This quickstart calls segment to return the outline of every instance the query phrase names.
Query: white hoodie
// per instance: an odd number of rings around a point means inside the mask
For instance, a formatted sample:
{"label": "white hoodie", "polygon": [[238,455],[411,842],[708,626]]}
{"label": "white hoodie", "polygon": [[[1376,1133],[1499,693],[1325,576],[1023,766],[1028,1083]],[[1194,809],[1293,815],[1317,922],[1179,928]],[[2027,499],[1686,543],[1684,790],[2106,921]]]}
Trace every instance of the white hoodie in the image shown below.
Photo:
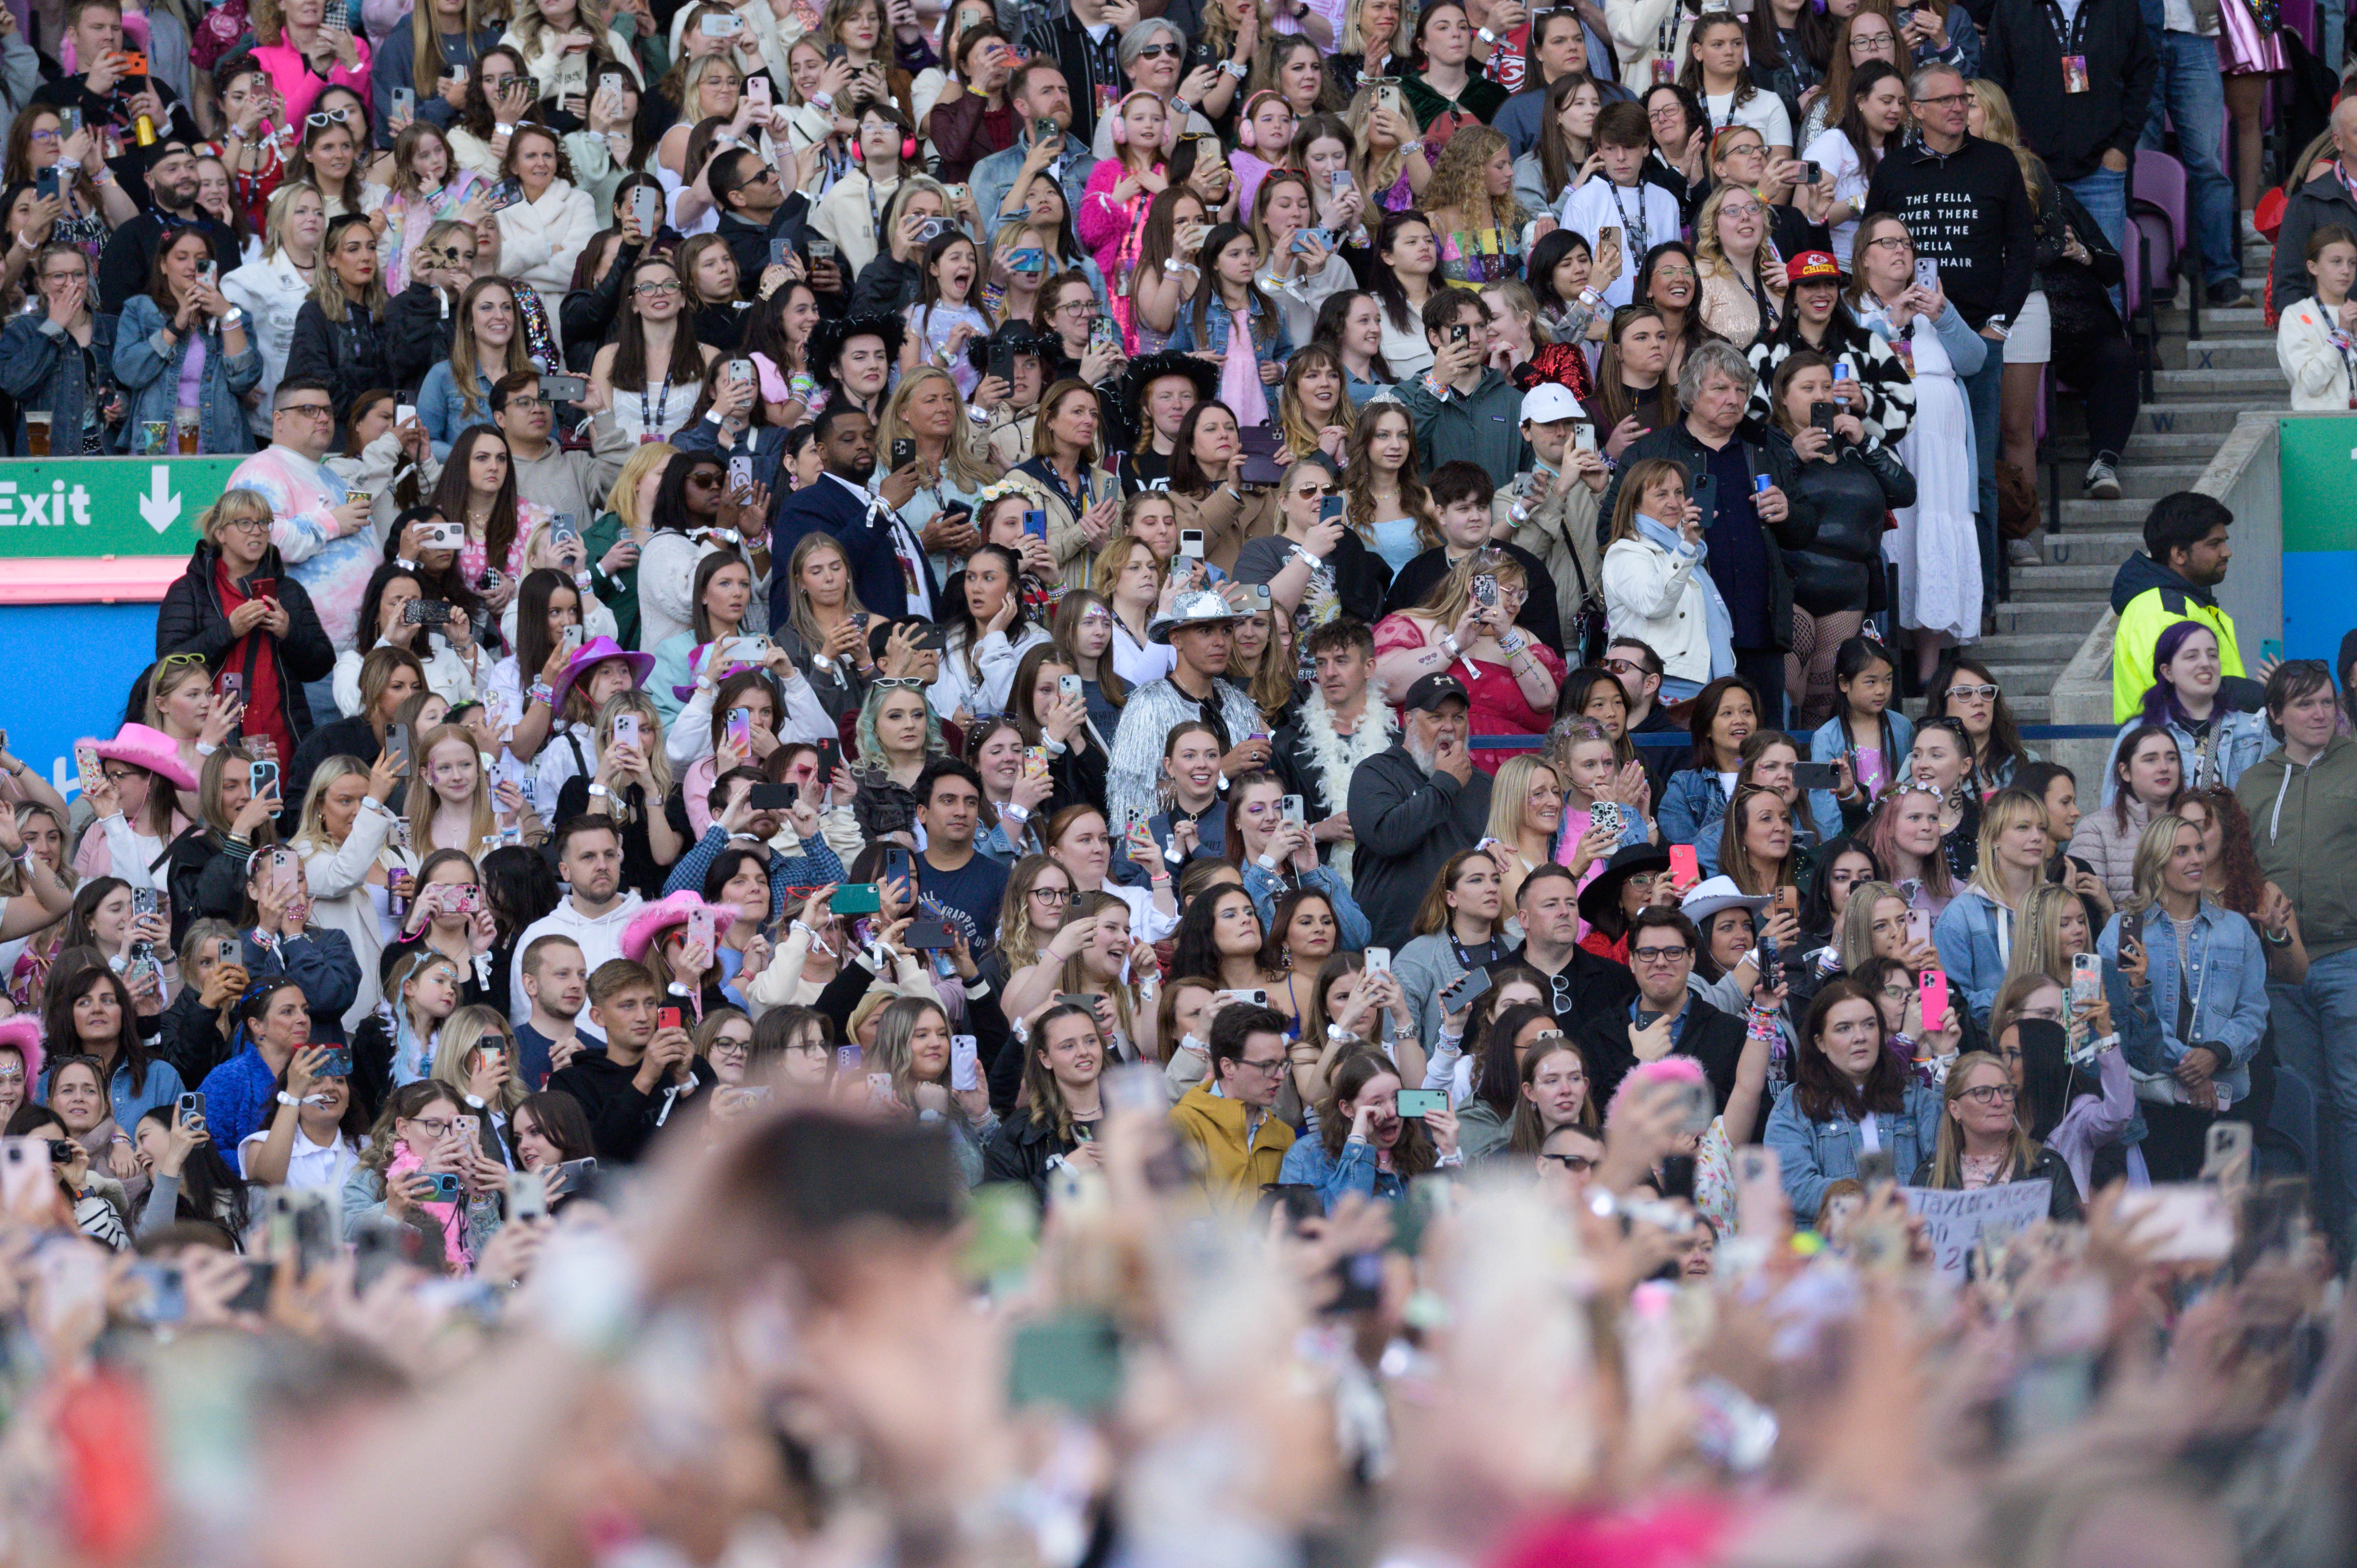
{"label": "white hoodie", "polygon": [[[623,956],[619,943],[629,923],[644,907],[644,900],[635,890],[626,890],[613,908],[602,916],[591,917],[580,913],[568,895],[550,914],[528,927],[516,943],[511,967],[511,1023],[519,1027],[529,1019],[531,1004],[522,984],[522,957],[533,941],[546,935],[563,935],[573,940],[583,951],[587,973],[593,975],[600,964]],[[597,1037],[585,1009],[578,1026],[585,1035]]]}

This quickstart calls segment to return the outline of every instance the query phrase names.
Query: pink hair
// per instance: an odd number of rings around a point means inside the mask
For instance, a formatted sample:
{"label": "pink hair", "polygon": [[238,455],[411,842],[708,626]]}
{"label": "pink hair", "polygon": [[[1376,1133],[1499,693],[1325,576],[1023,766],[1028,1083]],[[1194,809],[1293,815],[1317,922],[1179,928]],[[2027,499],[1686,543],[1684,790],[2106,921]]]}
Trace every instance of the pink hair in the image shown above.
{"label": "pink hair", "polygon": [[1706,1073],[1697,1058],[1681,1055],[1671,1055],[1654,1061],[1641,1063],[1625,1075],[1613,1095],[1606,1114],[1608,1124],[1621,1103],[1641,1084],[1657,1081],[1677,1081],[1690,1083],[1707,1083]]}

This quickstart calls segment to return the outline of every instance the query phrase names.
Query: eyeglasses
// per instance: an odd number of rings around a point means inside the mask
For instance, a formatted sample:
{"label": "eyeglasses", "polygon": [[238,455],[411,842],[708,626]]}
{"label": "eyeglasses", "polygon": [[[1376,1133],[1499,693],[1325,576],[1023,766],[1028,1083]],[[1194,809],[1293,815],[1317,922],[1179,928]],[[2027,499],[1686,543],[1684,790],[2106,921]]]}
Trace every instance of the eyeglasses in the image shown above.
{"label": "eyeglasses", "polygon": [[1994,684],[1985,683],[1981,684],[1950,686],[1945,694],[1950,700],[1994,700],[1999,693],[1999,687]]}
{"label": "eyeglasses", "polygon": [[1060,905],[1069,902],[1073,896],[1071,888],[1034,887],[1028,896],[1052,905]]}
{"label": "eyeglasses", "polygon": [[271,527],[271,521],[266,518],[234,518],[221,521],[217,526],[223,530],[235,530],[248,532],[265,532]]}
{"label": "eyeglasses", "polygon": [[1239,1069],[1249,1069],[1266,1078],[1277,1077],[1286,1065],[1286,1058],[1282,1057],[1259,1060],[1240,1058],[1236,1064]]}
{"label": "eyeglasses", "polygon": [[453,1120],[446,1118],[418,1118],[408,1120],[408,1124],[437,1139],[447,1134],[455,1124]]}
{"label": "eyeglasses", "polygon": [[716,1057],[725,1054],[735,1056],[748,1056],[752,1045],[749,1040],[731,1037],[722,1037],[714,1040],[708,1048],[708,1055]]}
{"label": "eyeglasses", "polygon": [[1959,92],[1943,96],[1917,98],[1912,101],[1918,105],[1935,107],[1948,107],[1967,103],[1971,98],[1969,92]]}
{"label": "eyeglasses", "polygon": [[1689,950],[1682,944],[1677,946],[1655,947],[1631,950],[1631,960],[1646,963],[1670,963],[1685,957]]}
{"label": "eyeglasses", "polygon": [[1911,242],[1909,237],[1902,235],[1887,235],[1868,241],[1869,248],[1892,248],[1903,250],[1911,250]]}
{"label": "eyeglasses", "polygon": [[306,114],[306,124],[311,128],[323,128],[331,124],[340,124],[351,118],[355,112],[349,108],[339,108],[332,111],[313,111]]}
{"label": "eyeglasses", "polygon": [[682,292],[682,285],[674,280],[666,282],[661,281],[641,283],[632,285],[632,292],[644,296],[656,296]]}
{"label": "eyeglasses", "polygon": [[1584,1175],[1595,1169],[1598,1162],[1588,1156],[1554,1154],[1542,1154],[1541,1158],[1560,1165],[1568,1174]]}
{"label": "eyeglasses", "polygon": [[1331,485],[1309,485],[1297,490],[1297,495],[1302,499],[1334,497],[1342,493],[1339,489]]}
{"label": "eyeglasses", "polygon": [[30,134],[30,140],[38,143],[55,144],[61,140],[61,134],[58,129],[34,130]]}
{"label": "eyeglasses", "polygon": [[506,398],[505,405],[508,409],[530,411],[554,406],[550,400],[536,396],[518,395]]}
{"label": "eyeglasses", "polygon": [[282,405],[277,412],[285,414],[330,419],[334,418],[334,410],[331,403],[305,403]]}
{"label": "eyeglasses", "polygon": [[1652,672],[1641,664],[1625,659],[1608,658],[1602,661],[1602,667],[1617,674],[1643,675]]}
{"label": "eyeglasses", "polygon": [[2017,1101],[2017,1090],[2009,1084],[1978,1086],[1963,1090],[1961,1097],[1984,1106],[2000,1103],[2011,1104]]}

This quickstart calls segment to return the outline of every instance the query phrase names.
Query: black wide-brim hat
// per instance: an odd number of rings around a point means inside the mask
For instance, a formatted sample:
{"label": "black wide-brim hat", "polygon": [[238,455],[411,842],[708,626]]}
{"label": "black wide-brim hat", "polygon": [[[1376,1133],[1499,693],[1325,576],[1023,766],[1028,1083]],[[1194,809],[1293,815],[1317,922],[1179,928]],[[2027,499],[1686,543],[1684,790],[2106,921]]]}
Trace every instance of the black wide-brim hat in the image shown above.
{"label": "black wide-brim hat", "polygon": [[1146,388],[1156,380],[1169,375],[1183,376],[1194,383],[1200,401],[1212,401],[1217,395],[1220,378],[1219,365],[1181,351],[1166,350],[1131,360],[1119,384],[1118,394],[1124,407],[1130,411],[1141,429],[1147,424],[1141,405]]}
{"label": "black wide-brim hat", "polygon": [[1578,894],[1577,906],[1580,918],[1590,926],[1598,925],[1605,912],[1618,908],[1622,889],[1634,873],[1643,870],[1668,870],[1671,863],[1666,849],[1648,842],[1622,846]]}
{"label": "black wide-brim hat", "polygon": [[875,334],[882,338],[888,350],[888,361],[897,370],[906,335],[906,324],[899,316],[877,313],[857,315],[837,319],[823,318],[812,330],[808,344],[808,362],[815,378],[827,384],[834,385],[834,365],[845,344],[853,337]]}

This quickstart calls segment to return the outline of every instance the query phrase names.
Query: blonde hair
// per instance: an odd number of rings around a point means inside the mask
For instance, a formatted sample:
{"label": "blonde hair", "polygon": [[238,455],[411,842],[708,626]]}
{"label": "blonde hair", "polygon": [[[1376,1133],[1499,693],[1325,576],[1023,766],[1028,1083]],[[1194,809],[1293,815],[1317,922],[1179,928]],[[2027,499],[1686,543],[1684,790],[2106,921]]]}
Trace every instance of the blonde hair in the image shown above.
{"label": "blonde hair", "polygon": [[201,539],[219,545],[218,528],[227,522],[260,520],[265,522],[272,521],[273,515],[269,501],[257,491],[241,488],[223,490],[219,499],[198,518],[196,526]]}
{"label": "blonde hair", "polygon": [[[1996,847],[2005,832],[2026,822],[2046,830],[2046,812],[2041,800],[2026,790],[2008,787],[1994,792],[1983,804],[1977,840],[1977,862],[1967,886],[1980,889],[2003,907],[2006,894],[1997,880]],[[2031,887],[2039,886],[2037,873],[2031,873]]]}
{"label": "blonde hair", "polygon": [[[1732,275],[1732,264],[1725,253],[1717,233],[1717,221],[1726,200],[1730,194],[1740,194],[1758,199],[1749,188],[1720,184],[1705,201],[1695,217],[1693,247],[1697,278]],[[1767,282],[1766,263],[1773,246],[1770,227],[1763,213],[1760,242],[1752,260],[1752,278],[1739,280],[1747,289],[1756,289],[1764,296],[1773,292]]]}
{"label": "blonde hair", "polygon": [[[1986,1049],[1962,1054],[1950,1067],[1945,1084],[1930,1187],[1935,1189],[1957,1190],[1964,1186],[1962,1171],[1963,1137],[1953,1109],[1966,1089],[1966,1079],[1983,1067],[1995,1069],[2003,1082],[2011,1083],[2011,1073],[2000,1058]],[[2006,1165],[1998,1172],[1998,1180],[2018,1180],[2025,1177],[2042,1155],[2042,1147],[2029,1136],[2020,1121],[2021,1101],[2017,1097]]]}
{"label": "blonde hair", "polygon": [[[2173,850],[2176,834],[2180,829],[2195,829],[2192,822],[2171,811],[2155,815],[2137,839],[2134,859],[2133,889],[2130,898],[2123,902],[2123,909],[2148,910],[2158,905],[2162,885],[2162,874]],[[2206,888],[2196,897],[2208,898]]]}
{"label": "blonde hair", "polygon": [[1498,151],[1511,149],[1505,135],[1488,125],[1477,124],[1464,127],[1449,137],[1416,204],[1429,215],[1450,210],[1465,222],[1458,231],[1472,236],[1492,228],[1517,236],[1528,217],[1512,193],[1500,199],[1489,196],[1483,169]]}
{"label": "blonde hair", "polygon": [[1874,958],[1872,929],[1875,908],[1886,898],[1907,906],[1907,897],[1894,884],[1885,881],[1872,881],[1853,885],[1835,940],[1844,971],[1855,971]]}
{"label": "blonde hair", "polygon": [[1501,548],[1485,546],[1469,552],[1428,595],[1423,603],[1414,607],[1414,614],[1433,620],[1443,628],[1453,628],[1465,613],[1472,599],[1472,579],[1478,575],[1491,575],[1502,582],[1510,578],[1527,583],[1526,574],[1521,564]]}
{"label": "blonde hair", "polygon": [[2035,203],[2051,187],[2050,177],[2042,160],[2023,145],[2017,115],[2005,90],[1993,81],[1975,78],[1964,83],[1984,112],[1985,124],[1980,139],[2004,145],[2016,159],[2026,187]]}
{"label": "blonde hair", "polygon": [[[601,757],[611,745],[615,720],[625,713],[638,715],[640,725],[640,746],[655,786],[649,793],[651,810],[660,810],[673,789],[673,779],[668,760],[661,712],[643,690],[630,687],[608,698],[597,711],[593,721]],[[617,790],[608,798],[608,814],[617,824],[628,824],[635,814],[626,797]]]}
{"label": "blonde hair", "polygon": [[2061,950],[2060,929],[2067,900],[2079,902],[2084,916],[2084,906],[2076,890],[2059,885],[2041,882],[2028,894],[2015,919],[2010,957],[2005,975],[2007,983],[2025,976],[2037,976],[2067,986],[2071,971],[2069,959]]}
{"label": "blonde hair", "polygon": [[966,415],[966,403],[952,377],[936,365],[925,364],[905,375],[886,402],[876,435],[878,451],[888,452],[893,440],[909,436],[905,410],[918,389],[936,381],[947,386],[954,402],[951,431],[946,442],[943,471],[952,488],[970,493],[979,491],[1001,477],[996,462],[974,451],[966,434],[974,427]]}
{"label": "blonde hair", "polygon": [[[1362,86],[1353,96],[1342,115],[1354,141],[1350,168],[1361,189],[1371,197],[1389,190],[1395,184],[1405,163],[1405,146],[1393,146],[1379,155],[1370,141],[1369,124],[1377,90]],[[1410,51],[1404,43],[1395,51],[1405,59]],[[1406,11],[1403,6],[1403,27],[1405,30]]]}
{"label": "blonde hair", "polygon": [[1490,811],[1485,833],[1519,852],[1523,808],[1531,790],[1533,776],[1544,771],[1555,779],[1559,789],[1564,787],[1564,779],[1552,762],[1534,753],[1521,752],[1510,757],[1493,775]]}
{"label": "blonde hair", "polygon": [[433,752],[447,742],[463,745],[477,771],[468,843],[456,846],[471,859],[481,855],[486,840],[497,843],[498,830],[490,800],[489,781],[473,734],[462,726],[445,723],[416,740],[412,752],[413,775],[406,800],[411,852],[422,858],[436,851],[430,832],[441,798],[427,780]]}
{"label": "blonde hair", "polygon": [[154,667],[140,721],[158,731],[164,730],[163,705],[176,691],[191,681],[210,687],[211,675],[208,665],[200,661],[184,661],[169,665],[159,663]]}
{"label": "blonde hair", "polygon": [[[496,1008],[479,1004],[458,1007],[443,1023],[437,1034],[429,1079],[458,1094],[462,1107],[471,1090],[468,1078],[473,1058],[487,1036],[498,1036],[498,1044],[512,1057],[515,1049],[504,1018]],[[512,1070],[499,1090],[493,1106],[511,1114],[527,1095],[521,1075]]]}
{"label": "blonde hair", "polygon": [[659,441],[640,444],[627,457],[607,497],[607,509],[632,529],[650,526],[652,520],[637,517],[637,489],[649,473],[662,469],[680,450],[672,444]]}
{"label": "blonde hair", "polygon": [[300,807],[298,828],[290,842],[293,848],[307,854],[334,849],[324,822],[324,804],[328,789],[344,778],[358,776],[366,779],[371,770],[351,755],[337,755],[322,759],[311,777]]}
{"label": "blonde hair", "polygon": [[[343,285],[330,260],[330,247],[342,236],[369,226],[363,220],[340,219],[329,220],[324,224],[308,297],[329,321],[341,325],[348,319],[350,302]],[[382,266],[373,271],[362,302],[363,307],[380,322],[390,302]],[[373,253],[376,240],[371,231],[368,239]]]}

